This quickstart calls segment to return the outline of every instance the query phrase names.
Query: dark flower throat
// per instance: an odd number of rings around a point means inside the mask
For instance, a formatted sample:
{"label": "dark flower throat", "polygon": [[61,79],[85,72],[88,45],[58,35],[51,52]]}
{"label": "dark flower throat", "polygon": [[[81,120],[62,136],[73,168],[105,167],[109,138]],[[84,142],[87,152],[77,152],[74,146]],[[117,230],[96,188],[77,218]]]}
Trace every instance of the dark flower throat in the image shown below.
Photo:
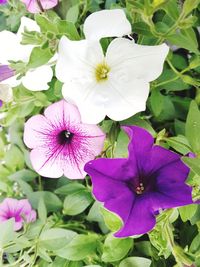
{"label": "dark flower throat", "polygon": [[61,145],[70,144],[73,138],[74,134],[72,133],[68,130],[64,130],[58,134],[58,143]]}

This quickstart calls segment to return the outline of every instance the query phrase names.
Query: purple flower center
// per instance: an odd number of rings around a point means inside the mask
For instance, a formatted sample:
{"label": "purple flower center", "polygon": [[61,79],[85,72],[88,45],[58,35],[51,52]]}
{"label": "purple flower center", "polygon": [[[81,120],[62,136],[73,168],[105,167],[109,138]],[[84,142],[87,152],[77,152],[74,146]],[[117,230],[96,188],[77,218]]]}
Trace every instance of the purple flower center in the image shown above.
{"label": "purple flower center", "polygon": [[127,184],[130,190],[135,193],[139,195],[143,194],[145,191],[146,187],[145,187],[143,182],[141,182],[141,178],[137,183],[135,183],[135,179],[133,179],[129,181],[128,180]]}
{"label": "purple flower center", "polygon": [[131,191],[137,194],[138,195],[140,195],[146,192],[150,191],[154,191],[156,187],[156,178],[152,173],[151,175],[145,174],[143,172],[142,176],[140,173],[136,179],[136,177],[132,177],[127,183],[127,185]]}
{"label": "purple flower center", "polygon": [[58,135],[57,139],[59,144],[61,145],[70,144],[73,138],[74,134],[75,133],[73,133],[68,130],[65,130],[61,131]]}

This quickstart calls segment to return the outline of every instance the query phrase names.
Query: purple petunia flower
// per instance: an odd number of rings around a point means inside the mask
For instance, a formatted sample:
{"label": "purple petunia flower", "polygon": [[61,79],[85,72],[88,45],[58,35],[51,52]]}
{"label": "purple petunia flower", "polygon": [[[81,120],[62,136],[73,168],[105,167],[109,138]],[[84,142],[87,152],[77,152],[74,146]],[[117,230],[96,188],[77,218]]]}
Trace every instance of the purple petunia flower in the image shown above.
{"label": "purple petunia flower", "polygon": [[7,65],[0,65],[0,82],[1,82],[10,78],[14,76],[15,74],[14,70],[13,70]]}
{"label": "purple petunia flower", "polygon": [[6,4],[7,2],[7,0],[0,0],[0,4]]}
{"label": "purple petunia flower", "polygon": [[127,126],[123,128],[130,137],[130,142],[128,147],[129,153],[128,159],[99,159],[91,161],[85,165],[85,171],[92,177],[93,193],[97,200],[104,202],[105,208],[119,215],[123,221],[124,225],[115,235],[117,237],[123,237],[142,234],[146,233],[154,227],[156,222],[155,215],[159,210],[187,205],[193,203],[191,194],[192,188],[185,183],[190,169],[181,161],[181,156],[160,146],[154,145],[153,137],[144,129],[134,126]]}
{"label": "purple petunia flower", "polygon": [[1,204],[0,202],[0,223],[8,220],[12,218],[14,218],[14,230],[16,231],[21,229],[23,225],[24,222],[32,222],[36,220],[36,214],[35,210],[32,209],[30,204],[28,200],[26,199],[19,200],[10,198],[6,198]]}
{"label": "purple petunia flower", "polygon": [[63,100],[60,101],[49,106],[44,113],[45,116],[39,115],[34,116],[27,121],[25,125],[24,138],[24,142],[29,148],[33,149],[30,154],[31,161],[35,170],[42,176],[53,178],[58,178],[64,175],[71,179],[84,178],[86,174],[84,171],[84,167],[85,163],[94,158],[102,151],[105,135],[99,127],[95,125],[85,124],[81,123],[81,119],[79,111],[74,105],[70,104]]}

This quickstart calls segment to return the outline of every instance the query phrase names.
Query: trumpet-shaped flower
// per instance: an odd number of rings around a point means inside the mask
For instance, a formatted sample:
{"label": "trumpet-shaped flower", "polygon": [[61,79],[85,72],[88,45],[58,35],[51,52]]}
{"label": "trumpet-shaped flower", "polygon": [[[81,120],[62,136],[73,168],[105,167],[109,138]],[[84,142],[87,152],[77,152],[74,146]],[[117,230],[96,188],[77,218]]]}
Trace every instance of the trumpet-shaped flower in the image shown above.
{"label": "trumpet-shaped flower", "polygon": [[36,219],[36,214],[35,210],[33,210],[28,200],[26,199],[19,200],[10,198],[6,198],[1,204],[0,202],[0,223],[8,220],[12,218],[14,219],[14,230],[16,231],[21,229],[23,225],[24,222],[30,223],[28,222],[34,222]]}
{"label": "trumpet-shaped flower", "polygon": [[45,10],[50,9],[54,7],[58,4],[58,0],[22,0],[22,1],[26,6],[27,10],[32,13],[38,13]]}
{"label": "trumpet-shaped flower", "polygon": [[[129,21],[117,14],[114,17],[112,11],[103,12],[97,12],[88,17],[84,25],[85,34],[88,39],[79,41],[71,41],[66,36],[62,37],[59,44],[58,57],[56,68],[56,75],[58,79],[64,83],[62,91],[63,95],[66,100],[76,104],[80,111],[83,122],[90,123],[97,123],[104,119],[106,115],[112,119],[118,121],[123,120],[131,116],[140,111],[145,110],[146,102],[149,92],[149,82],[154,80],[161,74],[165,58],[168,52],[168,47],[164,44],[156,46],[147,46],[135,44],[133,40],[129,40],[124,38],[117,38],[112,41],[108,47],[105,56],[100,44],[99,39],[103,37],[112,36],[118,36],[126,34],[130,31]],[[118,15],[121,22],[120,32],[116,27]],[[108,22],[108,32],[106,27],[103,27],[106,22]],[[102,21],[102,26],[101,28],[100,21]],[[113,31],[111,29],[114,24]]]}
{"label": "trumpet-shaped flower", "polygon": [[85,165],[85,171],[91,176],[93,187],[93,193],[97,200],[104,202],[104,206],[109,210],[119,215],[123,221],[123,227],[114,236],[121,237],[143,234],[151,230],[154,226],[156,222],[155,216],[159,210],[187,205],[193,203],[191,194],[192,188],[185,183],[190,169],[181,161],[181,157],[177,154],[154,144],[153,137],[144,129],[134,126],[125,126],[124,129],[130,137],[130,142],[128,147],[129,155],[128,159],[123,158],[119,159],[99,159],[91,161]]}
{"label": "trumpet-shaped flower", "polygon": [[32,149],[30,156],[31,161],[34,168],[39,174],[46,177],[55,178],[61,177],[63,174],[70,179],[75,179],[84,178],[86,174],[84,171],[84,167],[85,163],[94,158],[100,153],[103,147],[105,136],[104,134],[98,126],[81,123],[80,115],[78,110],[74,105],[70,104],[63,100],[51,105],[45,110],[44,115],[38,115],[34,116],[27,121],[25,125],[24,137],[24,141],[27,146]]}
{"label": "trumpet-shaped flower", "polygon": [[[8,31],[4,31],[0,32],[1,45],[0,54],[0,64],[8,65],[10,60],[15,61],[22,61],[26,63],[28,62],[33,46],[31,45],[20,45],[21,39],[21,35],[25,28],[30,31],[39,31],[39,27],[36,22],[26,17],[22,17],[20,27],[17,34]],[[19,79],[16,75],[10,79],[4,79],[4,83],[9,85],[13,87],[18,85],[22,82],[23,85],[28,89],[33,91],[46,90],[50,87],[46,84],[52,80],[53,72],[50,66],[45,65],[35,69],[31,69],[26,72],[25,76]]]}

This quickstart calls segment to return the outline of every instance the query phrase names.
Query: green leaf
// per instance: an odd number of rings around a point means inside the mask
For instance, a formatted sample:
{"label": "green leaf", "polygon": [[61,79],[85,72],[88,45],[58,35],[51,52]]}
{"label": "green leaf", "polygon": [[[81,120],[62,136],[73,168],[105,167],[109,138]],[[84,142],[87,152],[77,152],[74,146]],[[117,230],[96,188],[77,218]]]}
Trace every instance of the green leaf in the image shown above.
{"label": "green leaf", "polygon": [[79,214],[82,212],[90,205],[93,200],[93,199],[90,193],[86,191],[79,191],[67,196],[64,201],[64,214],[70,215],[72,215],[70,216]]}
{"label": "green leaf", "polygon": [[182,157],[182,160],[193,172],[199,176],[200,176],[200,159],[198,158]]}
{"label": "green leaf", "polygon": [[77,5],[79,4],[75,5],[69,8],[69,9],[66,16],[66,20],[73,23],[77,23],[76,22],[78,18],[79,12],[79,5]]}
{"label": "green leaf", "polygon": [[97,201],[95,201],[90,210],[87,216],[87,220],[90,221],[101,222],[103,221],[103,217],[100,210],[102,206],[102,203],[101,203]]}
{"label": "green leaf", "polygon": [[152,127],[146,120],[142,119],[136,115],[130,118],[120,122],[121,125],[136,125],[145,129],[150,132],[153,136],[156,136],[156,133]]}
{"label": "green leaf", "polygon": [[57,22],[57,25],[59,33],[64,34],[70,39],[73,40],[80,40],[80,37],[78,32],[75,26],[72,22],[61,20]]}
{"label": "green leaf", "polygon": [[13,229],[14,229],[14,220],[13,218],[6,221],[2,222],[1,221],[0,228],[0,248],[3,249],[3,247],[9,243],[9,242],[14,240],[15,236],[15,233]]}
{"label": "green leaf", "polygon": [[38,191],[36,192],[35,192],[28,194],[28,198],[32,205],[34,209],[37,209],[39,204],[40,198],[43,198],[44,202],[48,212],[52,211],[56,211],[61,209],[62,207],[62,203],[60,199],[54,194],[52,192],[46,191]]}
{"label": "green leaf", "polygon": [[31,186],[26,182],[22,180],[18,179],[17,182],[25,195],[27,195],[33,192],[33,190]]}
{"label": "green leaf", "polygon": [[24,166],[24,158],[23,154],[20,149],[16,146],[12,145],[10,149],[7,152],[4,159],[5,161],[5,165],[11,169],[12,170],[22,169]]}
{"label": "green leaf", "polygon": [[146,23],[142,22],[137,22],[133,24],[134,33],[135,32],[138,34],[144,35],[149,37],[153,37],[153,35],[150,30],[150,28]]}
{"label": "green leaf", "polygon": [[182,70],[188,67],[187,59],[184,57],[178,54],[173,54],[173,56],[171,62],[174,67],[180,70]]}
{"label": "green leaf", "polygon": [[165,10],[165,11],[170,18],[174,20],[172,21],[176,21],[178,19],[179,15],[179,7],[177,2],[173,0],[168,0],[165,5],[161,6],[162,9]]}
{"label": "green leaf", "polygon": [[102,214],[106,225],[110,230],[115,232],[116,231],[120,229],[122,225],[122,220],[121,222],[120,216],[119,218],[116,214],[112,213],[104,208],[101,208],[100,210]]}
{"label": "green leaf", "polygon": [[53,55],[49,47],[42,49],[44,48],[38,47],[34,47],[31,53],[27,67],[30,68],[36,68],[41,66],[45,64],[51,59]]}
{"label": "green leaf", "polygon": [[189,30],[192,30],[193,34],[194,32],[192,29],[188,29],[181,32],[168,36],[167,39],[170,43],[177,46],[188,50],[195,53],[195,54],[199,54],[198,45],[195,35],[191,34],[189,34]]}
{"label": "green leaf", "polygon": [[13,174],[12,174],[8,177],[10,180],[17,181],[19,179],[23,180],[24,181],[29,182],[35,179],[38,175],[36,172],[26,169],[24,169],[19,171],[18,171]]}
{"label": "green leaf", "polygon": [[64,185],[61,187],[60,187],[57,189],[55,191],[56,194],[66,195],[74,193],[79,191],[86,190],[86,187],[83,185],[77,182],[72,182],[74,183],[70,183],[66,185]]}
{"label": "green leaf", "polygon": [[[168,69],[164,69],[163,73],[161,75],[157,80],[158,85],[156,86],[160,89],[165,89],[168,91],[166,92],[175,91],[180,91],[185,90],[189,88],[189,85],[183,82],[181,78],[177,78],[177,76],[172,70]],[[178,79],[174,80],[172,80],[176,78]],[[160,87],[159,84],[159,83],[161,83]]]}
{"label": "green leaf", "polygon": [[184,155],[190,152],[191,150],[190,146],[187,140],[184,136],[180,135],[179,135],[175,137],[170,137],[166,139],[166,141],[170,147],[174,148],[175,150]]}
{"label": "green leaf", "polygon": [[38,204],[38,216],[41,221],[45,223],[47,218],[47,212],[46,207],[44,201],[43,197],[42,199],[41,197]]}
{"label": "green leaf", "polygon": [[46,33],[47,32],[57,33],[57,28],[55,22],[56,21],[51,20],[51,21],[46,17],[45,16],[45,15],[36,14],[35,16],[35,20],[40,27],[41,31],[42,32]]}
{"label": "green leaf", "polygon": [[136,257],[131,257],[124,259],[119,265],[119,267],[150,267],[151,263],[151,260],[147,259],[148,258]]}
{"label": "green leaf", "polygon": [[40,247],[38,247],[37,253],[39,257],[40,257],[46,261],[44,262],[52,263],[52,259],[51,258],[48,254],[46,250],[47,249],[44,249]]}
{"label": "green leaf", "polygon": [[189,251],[190,252],[193,254],[198,253],[199,253],[200,249],[200,234],[198,233],[197,235],[193,240],[190,246]]}
{"label": "green leaf", "polygon": [[69,244],[61,249],[56,251],[56,254],[61,257],[68,259],[68,260],[77,261],[81,260],[88,256],[92,256],[90,255],[96,250],[97,242],[97,237],[94,235],[76,235]]}
{"label": "green leaf", "polygon": [[197,210],[198,206],[195,204],[191,204],[193,205],[184,206],[179,208],[179,210],[180,216],[183,222],[187,222],[186,221],[191,219],[194,215]]}
{"label": "green leaf", "polygon": [[126,158],[128,155],[128,147],[129,139],[126,133],[122,130],[121,130],[118,136],[116,146],[114,150],[114,156],[117,158]]}
{"label": "green leaf", "polygon": [[39,239],[39,246],[48,250],[58,250],[62,248],[72,241],[72,239],[78,235],[74,232],[70,230],[67,230],[59,228],[51,228],[53,229],[49,229],[42,232]]}
{"label": "green leaf", "polygon": [[195,101],[192,101],[190,105],[189,111],[186,122],[186,127],[185,132],[186,130],[186,136],[194,152],[200,153],[200,116],[200,112],[197,105]]}
{"label": "green leaf", "polygon": [[103,249],[102,260],[105,262],[113,262],[118,261],[125,257],[133,245],[133,239],[129,238],[115,238],[111,233],[106,239],[104,243]]}
{"label": "green leaf", "polygon": [[185,0],[183,4],[182,12],[183,12],[186,17],[193,9],[197,8],[198,4],[199,6],[200,0]]}
{"label": "green leaf", "polygon": [[156,89],[156,88],[152,90],[150,98],[151,107],[153,112],[156,117],[159,116],[163,109],[164,97],[160,92],[161,91],[160,90]]}

